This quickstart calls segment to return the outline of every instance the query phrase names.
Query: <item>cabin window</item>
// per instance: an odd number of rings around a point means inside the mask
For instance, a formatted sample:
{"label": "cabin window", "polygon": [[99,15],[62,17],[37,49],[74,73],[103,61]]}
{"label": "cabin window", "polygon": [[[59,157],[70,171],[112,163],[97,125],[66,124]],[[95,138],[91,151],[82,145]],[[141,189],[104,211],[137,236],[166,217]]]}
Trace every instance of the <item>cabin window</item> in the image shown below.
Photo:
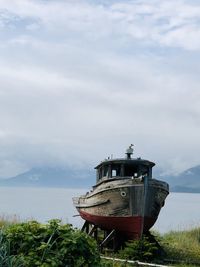
{"label": "cabin window", "polygon": [[149,167],[144,165],[135,166],[133,165],[126,165],[124,171],[124,176],[128,176],[131,177],[129,176],[136,178],[147,176],[151,176],[151,171],[150,173],[151,167],[149,170]]}
{"label": "cabin window", "polygon": [[147,176],[151,179],[152,177],[152,170],[151,166],[142,165],[126,164],[109,164],[107,165],[103,165],[97,169],[97,181],[98,181],[104,177],[104,179],[106,178],[108,179],[114,177],[128,177],[141,178]]}
{"label": "cabin window", "polygon": [[120,175],[121,169],[121,165],[112,165],[111,168],[111,177],[121,176]]}
{"label": "cabin window", "polygon": [[129,176],[137,178],[138,176],[138,168],[134,166],[128,165],[126,166],[125,167],[124,172],[124,176]]}
{"label": "cabin window", "polygon": [[112,171],[112,177],[113,177],[117,176],[117,172],[114,168]]}
{"label": "cabin window", "polygon": [[105,177],[107,177],[107,178],[111,175],[109,174],[110,172],[110,166],[108,165],[104,165],[102,166],[98,169],[97,170],[97,181]]}
{"label": "cabin window", "polygon": [[108,177],[109,171],[109,166],[107,165],[108,166],[104,166],[103,171],[103,177]]}
{"label": "cabin window", "polygon": [[97,180],[101,179],[102,175],[102,168],[99,168],[97,171]]}
{"label": "cabin window", "polygon": [[139,174],[143,177],[146,176],[149,176],[149,168],[146,166],[141,166],[140,171],[141,174]]}

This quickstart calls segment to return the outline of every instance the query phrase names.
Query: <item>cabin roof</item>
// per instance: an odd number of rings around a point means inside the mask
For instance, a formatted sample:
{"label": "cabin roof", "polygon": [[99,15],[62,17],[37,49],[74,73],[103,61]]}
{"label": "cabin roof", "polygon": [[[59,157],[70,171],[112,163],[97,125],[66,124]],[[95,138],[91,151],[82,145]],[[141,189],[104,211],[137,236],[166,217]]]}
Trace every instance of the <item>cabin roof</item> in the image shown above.
{"label": "cabin roof", "polygon": [[118,159],[106,159],[96,166],[95,169],[97,169],[102,166],[104,165],[115,164],[119,164],[136,165],[144,165],[152,167],[155,166],[155,163],[144,159],[138,158],[132,158],[128,159],[124,158],[120,158]]}

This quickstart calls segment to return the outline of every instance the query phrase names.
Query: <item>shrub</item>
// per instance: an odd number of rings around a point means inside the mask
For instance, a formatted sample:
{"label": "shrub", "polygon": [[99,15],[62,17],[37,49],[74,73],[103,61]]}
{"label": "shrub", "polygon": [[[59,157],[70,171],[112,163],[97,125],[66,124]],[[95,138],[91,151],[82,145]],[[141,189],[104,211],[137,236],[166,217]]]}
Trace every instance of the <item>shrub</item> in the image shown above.
{"label": "shrub", "polygon": [[7,267],[20,267],[24,266],[22,264],[23,262],[21,258],[13,255],[10,255],[10,244],[6,239],[2,229],[0,231],[0,266]]}
{"label": "shrub", "polygon": [[126,259],[135,260],[150,261],[156,258],[159,254],[159,249],[156,243],[149,240],[149,238],[144,236],[142,239],[138,240],[130,241],[126,242],[126,245],[124,249],[119,252],[119,257],[125,258]]}
{"label": "shrub", "polygon": [[61,225],[60,220],[51,220],[47,225],[43,225],[35,221],[30,221],[30,222],[14,224],[5,229],[5,236],[10,245],[10,255],[20,257],[23,261],[25,266],[34,267],[38,266],[43,267],[57,267],[68,266],[72,267],[87,266],[99,266],[100,262],[100,258],[95,241],[84,233],[78,230],[73,229],[71,225]]}

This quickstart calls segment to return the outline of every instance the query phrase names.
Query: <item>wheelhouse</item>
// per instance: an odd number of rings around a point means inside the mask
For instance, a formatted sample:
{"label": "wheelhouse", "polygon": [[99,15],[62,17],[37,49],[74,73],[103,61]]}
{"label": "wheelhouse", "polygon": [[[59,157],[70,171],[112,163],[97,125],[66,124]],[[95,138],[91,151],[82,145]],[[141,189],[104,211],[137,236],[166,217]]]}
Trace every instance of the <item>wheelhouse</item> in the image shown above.
{"label": "wheelhouse", "polygon": [[100,164],[94,169],[96,169],[96,173],[97,183],[102,180],[118,178],[142,178],[146,175],[150,180],[152,177],[152,168],[155,164],[155,163],[145,160],[139,158],[137,159],[124,159],[106,160]]}

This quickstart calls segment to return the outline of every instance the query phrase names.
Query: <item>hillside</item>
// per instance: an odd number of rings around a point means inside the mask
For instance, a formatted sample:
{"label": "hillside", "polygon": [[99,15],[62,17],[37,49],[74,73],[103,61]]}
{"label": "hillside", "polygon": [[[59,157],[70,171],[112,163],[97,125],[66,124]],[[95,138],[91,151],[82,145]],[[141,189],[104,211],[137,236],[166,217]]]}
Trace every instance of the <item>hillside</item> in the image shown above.
{"label": "hillside", "polygon": [[95,170],[89,171],[85,169],[79,169],[75,170],[71,168],[49,167],[43,167],[41,168],[34,168],[26,172],[10,178],[0,180],[0,186],[10,186],[33,187],[58,187],[79,188],[87,188],[95,183]]}
{"label": "hillside", "polygon": [[164,180],[169,183],[170,187],[170,191],[175,192],[181,192],[196,193],[200,193],[200,165],[193,167],[188,169],[177,175],[167,176],[160,177],[160,179]]}
{"label": "hillside", "polygon": [[[96,177],[95,170],[85,169],[78,169],[55,167],[41,167],[39,168],[34,168],[26,172],[10,178],[0,180],[0,186],[5,186],[38,187],[57,187],[80,188],[89,188],[95,184]],[[164,176],[158,174],[154,174],[157,179],[163,180],[169,183],[171,192],[185,192],[200,193],[200,165],[191,168],[186,170],[178,175]]]}

